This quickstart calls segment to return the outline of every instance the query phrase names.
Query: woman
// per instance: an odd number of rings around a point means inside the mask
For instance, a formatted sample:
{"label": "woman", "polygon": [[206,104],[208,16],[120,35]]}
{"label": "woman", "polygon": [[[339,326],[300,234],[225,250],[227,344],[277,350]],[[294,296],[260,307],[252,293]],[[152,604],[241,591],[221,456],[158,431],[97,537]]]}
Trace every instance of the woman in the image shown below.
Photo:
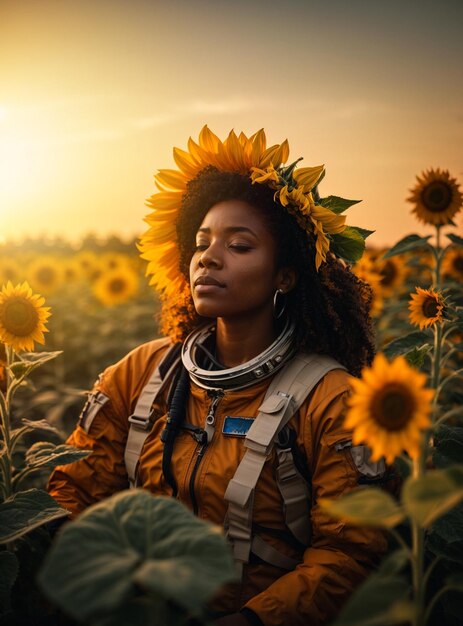
{"label": "woman", "polygon": [[205,126],[197,144],[190,139],[188,152],[173,150],[180,171],[162,169],[156,178],[159,191],[149,200],[154,211],[146,218],[150,227],[141,242],[142,256],[148,260],[152,281],[164,297],[163,329],[171,340],[156,340],[140,347],[101,375],[69,443],[94,451],[89,458],[55,470],[50,481],[50,493],[75,515],[91,504],[133,483],[157,494],[176,496],[200,517],[226,527],[241,576],[240,582],[223,590],[212,604],[218,625],[257,624],[325,624],[330,621],[385,548],[384,536],[376,531],[351,527],[330,518],[318,505],[320,498],[335,498],[364,482],[382,477],[381,464],[370,464],[361,447],[353,448],[343,420],[350,373],[355,375],[373,359],[373,342],[369,316],[370,292],[335,252],[341,247],[344,260],[359,253],[359,231],[345,228],[345,218],[335,211],[350,204],[336,197],[320,200],[316,187],[323,175],[323,167],[303,168],[283,165],[288,159],[288,143],[266,148],[263,130],[249,138],[231,133],[223,143]]}

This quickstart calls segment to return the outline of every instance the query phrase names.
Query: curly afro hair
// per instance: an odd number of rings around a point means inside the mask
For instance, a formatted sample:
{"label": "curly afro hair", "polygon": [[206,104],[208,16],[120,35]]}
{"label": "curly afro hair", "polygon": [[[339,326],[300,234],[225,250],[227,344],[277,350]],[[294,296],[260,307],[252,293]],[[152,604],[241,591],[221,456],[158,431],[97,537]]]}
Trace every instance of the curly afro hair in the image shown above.
{"label": "curly afro hair", "polygon": [[[190,261],[195,249],[195,239],[197,231],[209,209],[217,203],[232,199],[244,201],[265,213],[269,230],[277,244],[277,267],[295,267],[298,277],[296,287],[288,294],[287,309],[296,323],[296,341],[301,350],[331,355],[341,363],[354,375],[359,375],[361,368],[372,361],[374,354],[374,337],[370,315],[372,292],[368,284],[357,278],[343,262],[330,254],[318,270],[315,269],[315,242],[274,199],[274,192],[266,185],[253,185],[248,177],[237,173],[222,172],[210,165],[189,183],[183,199],[176,226],[180,260],[180,270],[188,282]],[[183,340],[192,330],[208,321],[196,314],[189,289],[186,294],[180,294],[175,302],[165,301],[161,318],[162,331],[178,340]]]}

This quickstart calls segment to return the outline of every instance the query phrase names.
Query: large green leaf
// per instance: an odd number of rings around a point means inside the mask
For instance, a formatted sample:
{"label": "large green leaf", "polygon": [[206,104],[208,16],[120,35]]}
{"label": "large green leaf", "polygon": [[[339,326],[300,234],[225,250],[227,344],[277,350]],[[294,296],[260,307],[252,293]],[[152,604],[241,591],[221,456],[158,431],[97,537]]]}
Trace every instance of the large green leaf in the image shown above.
{"label": "large green leaf", "polygon": [[340,615],[331,626],[392,626],[396,624],[405,624],[409,622],[413,614],[413,605],[405,600],[409,592],[409,585],[406,577],[397,575],[387,575],[377,572],[369,577],[355,592]]}
{"label": "large green leaf", "polygon": [[431,248],[430,244],[427,243],[431,236],[421,237],[415,234],[412,234],[407,236],[402,239],[385,253],[382,258],[385,259],[416,249],[425,247],[427,248]]}
{"label": "large green leaf", "polygon": [[13,362],[9,368],[16,378],[21,378],[27,375],[36,368],[53,359],[62,354],[62,351],[56,351],[54,352],[26,352],[21,354],[20,360]]}
{"label": "large green leaf", "polygon": [[331,235],[333,243],[333,248],[337,255],[345,259],[350,262],[354,263],[361,258],[365,249],[365,241],[362,235],[354,228],[347,226],[342,233],[335,234]]}
{"label": "large green leaf", "polygon": [[452,427],[441,425],[435,435],[435,446],[433,450],[433,460],[436,467],[440,468],[444,468],[454,463],[460,462],[463,458],[463,427]]}
{"label": "large green leaf", "polygon": [[19,569],[19,564],[17,558],[12,552],[6,551],[0,551],[0,615],[1,615],[10,609],[10,596],[13,585],[17,577]]}
{"label": "large green leaf", "polygon": [[92,621],[92,626],[148,626],[152,625],[161,626],[188,626],[192,624],[192,620],[184,610],[171,603],[167,604],[162,598],[157,598],[142,596],[129,600],[117,608],[117,610],[109,615],[97,619]]}
{"label": "large green leaf", "polygon": [[376,231],[370,230],[355,226],[348,227],[356,231],[361,235],[364,240],[365,240]]}
{"label": "large green leaf", "polygon": [[431,529],[428,536],[428,547],[434,554],[445,557],[445,558],[463,565],[463,504],[460,504],[443,516],[436,520]]}
{"label": "large green leaf", "polygon": [[399,507],[391,496],[383,490],[376,488],[363,488],[352,492],[342,497],[335,500],[322,499],[319,503],[323,509],[336,518],[340,518],[350,523],[358,525],[385,528],[392,528],[402,521],[405,516],[404,511]]}
{"label": "large green leaf", "polygon": [[426,332],[420,331],[414,331],[402,337],[393,340],[386,345],[383,349],[384,354],[389,358],[406,353],[417,347],[422,347],[429,340],[429,336]]}
{"label": "large green leaf", "polygon": [[404,484],[402,495],[403,502],[410,516],[423,527],[429,527],[436,520],[463,500],[463,465],[456,465],[446,469],[429,471],[419,478],[410,477]]}
{"label": "large green leaf", "polygon": [[44,431],[51,432],[58,435],[61,433],[54,425],[50,423],[45,419],[35,420],[30,420],[24,418],[21,420],[25,427],[31,430],[40,430]]}
{"label": "large green leaf", "polygon": [[26,462],[29,467],[46,467],[50,468],[75,462],[90,455],[93,451],[79,449],[69,445],[64,444],[56,445],[50,442],[37,442],[30,447],[26,453]]}
{"label": "large green leaf", "polygon": [[360,200],[350,200],[335,196],[332,195],[327,197],[319,199],[319,204],[324,207],[329,209],[337,214],[341,214],[350,207],[360,202]]}
{"label": "large green leaf", "polygon": [[196,518],[184,506],[174,499],[154,496],[143,489],[122,492],[89,508],[74,522],[65,527],[50,552],[40,575],[40,583],[46,594],[74,618],[82,620],[112,612],[141,593],[178,604],[192,614],[199,613],[204,604],[220,586],[234,577],[233,561],[226,541],[217,527]]}
{"label": "large green leaf", "polygon": [[30,490],[17,493],[12,497],[0,504],[0,543],[5,543],[13,541],[26,534],[35,528],[53,520],[59,519],[68,515],[68,511],[60,507],[56,501],[46,492],[38,489],[30,489]]}
{"label": "large green leaf", "polygon": [[425,344],[419,348],[416,347],[409,351],[405,353],[405,357],[408,363],[417,369],[421,369],[424,365],[427,354],[432,350],[432,346],[429,344]]}

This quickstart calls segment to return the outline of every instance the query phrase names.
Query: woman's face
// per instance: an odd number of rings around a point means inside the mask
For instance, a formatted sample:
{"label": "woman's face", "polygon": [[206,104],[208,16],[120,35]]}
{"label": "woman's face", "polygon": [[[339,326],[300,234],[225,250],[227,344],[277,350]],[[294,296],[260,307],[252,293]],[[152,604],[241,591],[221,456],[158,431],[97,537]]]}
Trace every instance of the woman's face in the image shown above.
{"label": "woman's face", "polygon": [[276,269],[276,244],[266,225],[265,218],[260,210],[241,200],[228,200],[217,203],[209,210],[197,232],[196,239],[196,248],[190,263],[190,283],[195,308],[200,315],[205,317],[231,319],[243,316],[250,318],[266,312],[272,316],[274,292],[280,287],[284,289],[285,271]]}

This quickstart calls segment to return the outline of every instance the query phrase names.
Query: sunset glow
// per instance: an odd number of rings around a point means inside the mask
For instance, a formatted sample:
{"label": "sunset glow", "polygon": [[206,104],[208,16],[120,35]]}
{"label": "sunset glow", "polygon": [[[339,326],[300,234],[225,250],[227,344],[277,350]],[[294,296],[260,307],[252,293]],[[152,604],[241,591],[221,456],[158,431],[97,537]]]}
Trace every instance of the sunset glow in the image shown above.
{"label": "sunset glow", "polygon": [[461,77],[462,40],[456,29],[463,19],[463,5],[456,1],[419,4],[304,1],[211,2],[207,0],[166,2],[120,1],[79,2],[47,0],[41,2],[5,0],[0,6],[0,237],[18,239],[25,236],[60,235],[76,240],[90,231],[100,234],[117,233],[126,238],[143,232],[144,201],[153,191],[153,175],[158,168],[173,166],[172,146],[185,147],[189,135],[196,136],[205,122],[223,138],[232,127],[250,134],[264,126],[269,142],[278,143],[288,137],[292,154],[310,163],[325,163],[327,172],[321,191],[364,200],[349,212],[353,220],[376,232],[371,242],[389,244],[408,232],[428,232],[414,223],[405,200],[417,172],[430,167],[443,167],[461,181],[463,169],[461,157],[463,84]]}

